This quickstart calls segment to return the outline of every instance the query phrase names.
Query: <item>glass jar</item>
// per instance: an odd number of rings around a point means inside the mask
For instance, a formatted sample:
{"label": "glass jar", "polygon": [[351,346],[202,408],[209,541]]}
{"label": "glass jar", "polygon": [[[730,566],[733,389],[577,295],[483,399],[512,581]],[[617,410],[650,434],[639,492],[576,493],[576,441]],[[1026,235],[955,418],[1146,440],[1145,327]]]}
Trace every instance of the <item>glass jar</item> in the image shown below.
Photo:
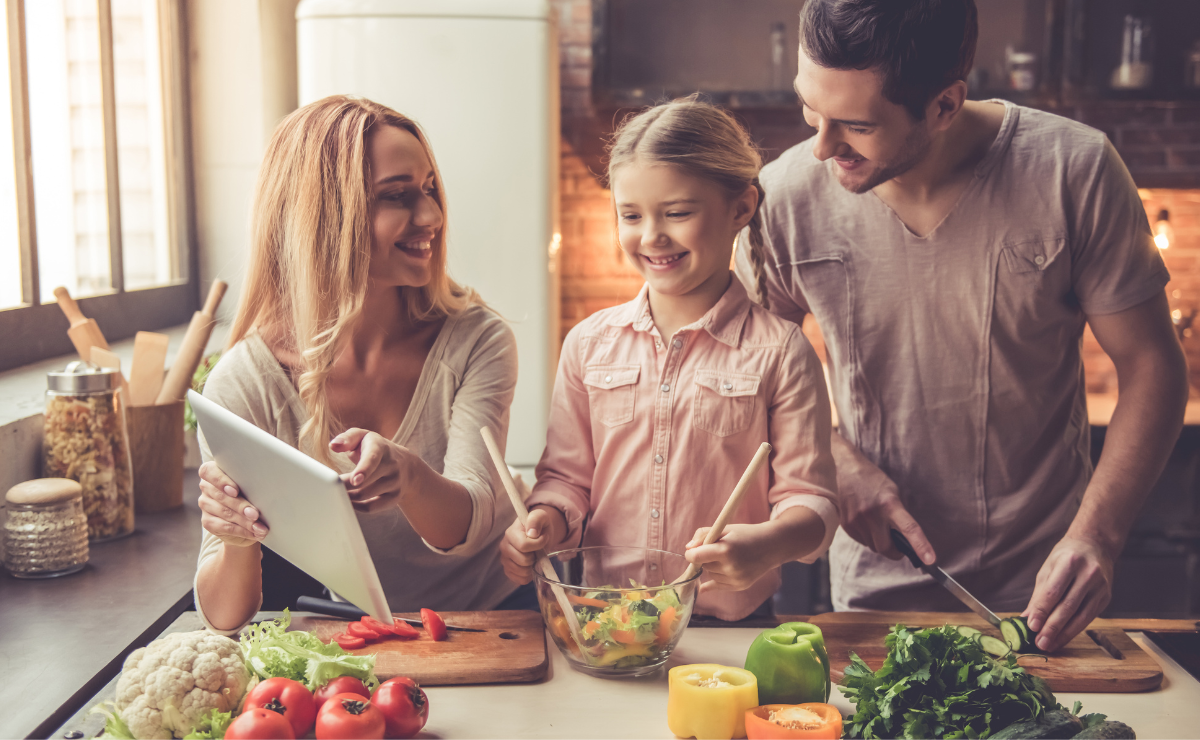
{"label": "glass jar", "polygon": [[32,480],[16,485],[6,493],[7,515],[4,526],[5,546],[4,566],[17,578],[47,578],[77,572],[87,563],[89,554],[87,519],[84,513],[81,485],[76,481],[59,478]]}
{"label": "glass jar", "polygon": [[118,370],[97,367],[87,362],[78,361],[70,363],[63,372],[48,373],[43,446],[45,476],[67,478],[78,482],[82,488],[82,504],[87,520],[89,539],[96,542],[128,535],[134,530],[134,504],[129,445],[121,394],[114,390]]}

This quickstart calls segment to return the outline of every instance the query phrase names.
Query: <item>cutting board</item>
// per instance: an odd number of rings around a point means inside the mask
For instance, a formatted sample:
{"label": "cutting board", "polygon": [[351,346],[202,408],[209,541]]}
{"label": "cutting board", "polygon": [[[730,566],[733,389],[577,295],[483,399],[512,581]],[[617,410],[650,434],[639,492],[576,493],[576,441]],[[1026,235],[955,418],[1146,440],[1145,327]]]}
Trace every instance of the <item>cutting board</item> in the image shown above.
{"label": "cutting board", "polygon": [[[473,611],[469,612],[439,612],[447,624],[485,630],[481,633],[449,631],[446,641],[431,641],[421,629],[421,636],[414,640],[386,639],[349,652],[359,654],[377,654],[375,673],[382,680],[397,676],[406,676],[425,686],[528,682],[540,680],[546,675],[549,663],[541,614],[531,611]],[[346,630],[347,621],[320,617],[296,617],[289,628],[311,631],[325,643]],[[419,614],[398,614],[399,617],[419,618]]]}
{"label": "cutting board", "polygon": [[[1163,673],[1157,662],[1120,629],[1098,627],[1086,630],[1057,652],[1044,657],[1036,654],[1018,656],[1018,663],[1031,674],[1044,678],[1054,692],[1135,692],[1155,689],[1162,683]],[[999,631],[973,613],[901,612],[834,612],[814,616],[808,621],[821,627],[829,656],[833,681],[839,681],[853,651],[875,671],[881,667],[887,654],[884,639],[894,624],[916,627],[934,627],[946,624],[971,626],[999,639]]]}

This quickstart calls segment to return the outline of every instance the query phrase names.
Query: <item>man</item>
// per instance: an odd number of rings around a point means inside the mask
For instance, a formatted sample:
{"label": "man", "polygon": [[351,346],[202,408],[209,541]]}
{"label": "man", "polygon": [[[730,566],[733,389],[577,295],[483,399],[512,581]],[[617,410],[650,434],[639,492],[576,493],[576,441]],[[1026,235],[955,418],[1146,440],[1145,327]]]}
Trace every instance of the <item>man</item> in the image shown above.
{"label": "man", "polygon": [[[1170,323],[1163,287],[1168,280],[1133,181],[1103,133],[1046,113],[997,101],[967,102],[966,74],[972,66],[977,29],[974,0],[809,0],[802,13],[799,69],[794,83],[815,136],[786,152],[762,171],[770,309],[798,323],[811,311],[824,334],[840,434],[834,434],[842,524],[829,555],[835,608],[954,610],[962,605],[895,551],[887,530],[899,529],[926,563],[938,563],[995,611],[1025,611],[1044,651],[1060,648],[1101,612],[1111,597],[1113,566],[1144,498],[1159,475],[1180,430],[1187,393],[1186,364]],[[1092,471],[1080,343],[1085,322],[1116,365],[1121,393],[1099,465]],[[752,271],[741,248],[738,272],[749,282]]]}

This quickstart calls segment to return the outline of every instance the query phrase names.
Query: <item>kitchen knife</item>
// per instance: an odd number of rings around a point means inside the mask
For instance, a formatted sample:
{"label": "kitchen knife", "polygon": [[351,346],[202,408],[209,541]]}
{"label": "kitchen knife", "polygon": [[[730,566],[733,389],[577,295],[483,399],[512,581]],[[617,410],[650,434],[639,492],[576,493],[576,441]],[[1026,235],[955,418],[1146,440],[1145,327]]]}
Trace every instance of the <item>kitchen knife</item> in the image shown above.
{"label": "kitchen knife", "polygon": [[972,611],[994,626],[999,627],[1001,620],[989,609],[971,594],[941,568],[934,565],[925,565],[921,560],[907,539],[897,529],[890,529],[890,536],[897,549],[909,559],[913,566],[923,571],[932,577],[955,596]]}
{"label": "kitchen knife", "polygon": [[[308,611],[349,620],[356,620],[366,616],[366,612],[347,602],[339,602],[316,597],[304,596],[298,596],[296,603],[296,609],[300,611]],[[447,630],[466,632],[487,632],[484,630],[446,625]],[[401,621],[416,625],[423,626],[422,620],[418,619],[393,616],[394,620]]]}

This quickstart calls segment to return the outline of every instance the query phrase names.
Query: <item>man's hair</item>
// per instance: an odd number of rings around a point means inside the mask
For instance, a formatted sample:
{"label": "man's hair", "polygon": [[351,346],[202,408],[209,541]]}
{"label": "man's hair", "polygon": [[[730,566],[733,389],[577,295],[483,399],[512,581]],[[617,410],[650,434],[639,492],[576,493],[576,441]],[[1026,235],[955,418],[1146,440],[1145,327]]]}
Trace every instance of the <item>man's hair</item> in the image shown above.
{"label": "man's hair", "polygon": [[882,79],[882,94],[891,102],[904,106],[916,120],[923,120],[925,108],[935,96],[955,81],[965,79],[973,64],[978,34],[976,0],[807,0],[801,14],[800,38],[803,50],[816,64],[829,69],[877,69]]}

